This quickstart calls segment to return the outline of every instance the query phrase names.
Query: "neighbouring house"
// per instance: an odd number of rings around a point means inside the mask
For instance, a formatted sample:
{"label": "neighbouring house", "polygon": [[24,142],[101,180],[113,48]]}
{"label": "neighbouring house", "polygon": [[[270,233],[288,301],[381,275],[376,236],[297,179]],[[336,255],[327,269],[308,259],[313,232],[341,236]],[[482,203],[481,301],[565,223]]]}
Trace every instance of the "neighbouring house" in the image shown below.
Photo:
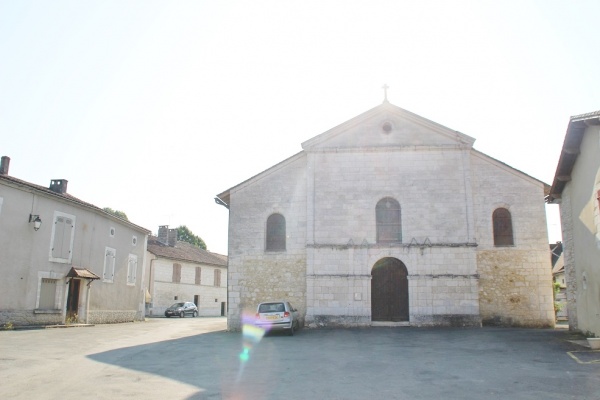
{"label": "neighbouring house", "polygon": [[0,173],[0,269],[3,275],[0,285],[0,324],[31,325],[61,324],[66,322],[109,323],[144,320],[144,293],[143,278],[147,236],[151,231],[116,217],[89,203],[83,201],[67,193],[67,179],[53,179],[47,188],[9,176],[10,158],[5,156],[1,158]]}
{"label": "neighbouring house", "polygon": [[225,316],[227,312],[227,256],[210,252],[186,242],[177,240],[177,229],[169,229],[167,225],[159,227],[158,236],[149,236],[147,249],[148,253],[147,261],[148,279],[147,285],[149,289],[147,307],[148,315],[163,316],[166,308],[176,302],[192,301],[197,305],[199,316]]}
{"label": "neighbouring house", "polygon": [[558,291],[555,295],[555,303],[557,303],[558,308],[556,311],[556,318],[560,321],[566,321],[568,317],[566,294],[566,285],[564,267],[564,259],[562,242],[558,242],[554,244],[550,244],[552,269],[553,281],[554,283],[559,285]]}
{"label": "neighbouring house", "polygon": [[564,262],[569,328],[600,336],[600,111],[574,116],[570,118],[553,182],[548,199],[548,203],[558,203],[560,207],[562,230]]}
{"label": "neighbouring house", "polygon": [[253,314],[258,303],[274,299],[288,299],[298,308],[308,327],[395,325],[430,326],[479,326],[483,324],[537,327],[553,327],[555,322],[544,198],[550,186],[474,149],[474,139],[393,105],[385,100],[382,104],[302,144],[301,152],[217,195],[216,202],[229,208],[229,302],[228,329],[239,330],[244,313]]}

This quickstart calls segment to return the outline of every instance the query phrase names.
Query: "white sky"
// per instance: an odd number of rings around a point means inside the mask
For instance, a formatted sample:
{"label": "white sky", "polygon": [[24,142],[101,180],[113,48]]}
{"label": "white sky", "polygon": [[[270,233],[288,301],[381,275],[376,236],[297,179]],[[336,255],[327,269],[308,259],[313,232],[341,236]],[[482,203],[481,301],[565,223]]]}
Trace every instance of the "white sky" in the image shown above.
{"label": "white sky", "polygon": [[[0,155],[11,156],[10,175],[39,185],[49,185],[51,179],[68,179],[68,193],[96,205],[124,211],[132,222],[156,232],[159,225],[186,225],[205,240],[210,251],[227,254],[227,210],[215,204],[214,196],[302,150],[299,144],[375,106],[383,100],[382,84],[388,83],[391,103],[477,139],[475,148],[551,185],[569,117],[600,109],[600,3],[596,1],[192,1],[0,1]],[[556,206],[549,206],[549,241],[561,240]]]}

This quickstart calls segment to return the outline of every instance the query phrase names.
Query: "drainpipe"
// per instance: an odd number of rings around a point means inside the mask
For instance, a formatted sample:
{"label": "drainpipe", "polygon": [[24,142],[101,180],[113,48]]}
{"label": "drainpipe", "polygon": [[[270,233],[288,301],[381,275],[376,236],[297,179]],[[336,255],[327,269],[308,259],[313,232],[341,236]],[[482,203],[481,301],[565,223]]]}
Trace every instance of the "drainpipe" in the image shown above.
{"label": "drainpipe", "polygon": [[89,281],[86,286],[87,287],[86,306],[86,314],[85,323],[88,324],[89,324],[89,308],[90,304],[91,288],[91,283],[94,281],[90,280]]}

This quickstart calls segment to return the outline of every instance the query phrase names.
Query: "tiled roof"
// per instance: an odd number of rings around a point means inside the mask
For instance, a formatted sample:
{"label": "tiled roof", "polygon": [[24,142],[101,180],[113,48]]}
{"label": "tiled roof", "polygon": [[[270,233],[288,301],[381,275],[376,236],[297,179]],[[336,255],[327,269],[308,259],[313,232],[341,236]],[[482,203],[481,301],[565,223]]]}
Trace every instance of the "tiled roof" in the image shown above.
{"label": "tiled roof", "polygon": [[95,274],[87,269],[85,268],[80,268],[72,267],[67,276],[68,277],[82,278],[94,280],[100,279],[100,277]]}
{"label": "tiled roof", "polygon": [[87,208],[92,209],[97,212],[101,213],[110,218],[118,220],[125,224],[133,227],[146,233],[150,233],[150,230],[115,216],[106,212],[101,208],[78,198],[67,193],[58,193],[46,187],[34,184],[8,175],[0,174],[0,183],[4,181],[10,184],[37,191],[54,198],[69,202],[75,203]]}
{"label": "tiled roof", "polygon": [[169,246],[160,242],[156,236],[149,236],[148,239],[147,250],[151,253],[157,256],[171,259],[223,267],[227,267],[227,256],[207,251],[200,248],[189,243],[181,241],[177,241],[175,246]]}
{"label": "tiled roof", "polygon": [[568,126],[551,189],[547,199],[547,203],[552,203],[556,200],[562,198],[562,193],[566,185],[571,179],[571,174],[580,152],[580,147],[587,128],[591,125],[600,125],[600,110],[571,117]]}

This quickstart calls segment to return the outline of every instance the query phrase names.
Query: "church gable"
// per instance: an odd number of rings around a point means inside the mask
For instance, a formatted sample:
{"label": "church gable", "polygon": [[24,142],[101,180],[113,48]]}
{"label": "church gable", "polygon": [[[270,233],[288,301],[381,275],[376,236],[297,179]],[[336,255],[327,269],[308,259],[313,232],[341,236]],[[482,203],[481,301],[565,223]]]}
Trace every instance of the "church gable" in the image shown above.
{"label": "church gable", "polygon": [[307,151],[326,151],[330,149],[358,149],[388,147],[437,147],[472,146],[474,139],[468,136],[452,130],[388,103],[384,102],[383,104],[332,129],[303,143],[302,148]]}

